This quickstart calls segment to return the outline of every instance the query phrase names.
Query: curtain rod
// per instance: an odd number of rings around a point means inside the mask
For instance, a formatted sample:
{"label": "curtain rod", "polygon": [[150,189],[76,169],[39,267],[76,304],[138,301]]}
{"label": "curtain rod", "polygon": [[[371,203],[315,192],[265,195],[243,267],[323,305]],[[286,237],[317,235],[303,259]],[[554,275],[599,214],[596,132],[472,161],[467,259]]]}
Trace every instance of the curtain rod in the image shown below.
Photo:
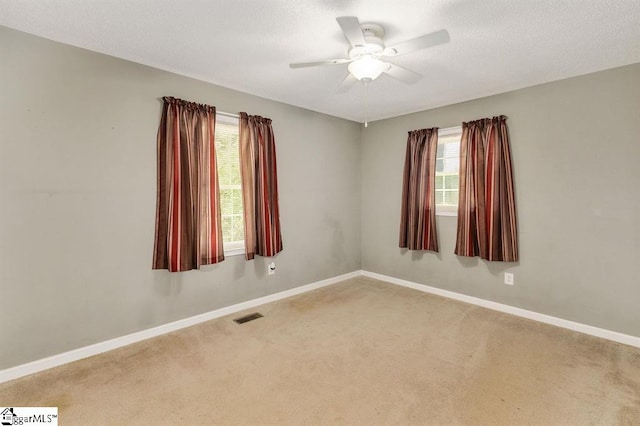
{"label": "curtain rod", "polygon": [[[458,133],[460,132],[462,127],[461,125],[456,125],[458,126],[454,126],[445,128],[438,128],[438,133],[443,136],[448,136],[446,135]],[[414,131],[418,131],[416,130],[411,130]],[[422,130],[424,129],[420,129],[418,130]]]}
{"label": "curtain rod", "polygon": [[456,125],[458,126],[454,126],[445,128],[441,128],[439,129],[439,133],[444,136],[454,133],[454,134],[460,132],[462,126],[460,125]]}
{"label": "curtain rod", "polygon": [[224,112],[216,110],[216,114],[232,118],[238,118],[240,117],[239,114],[236,114]]}
{"label": "curtain rod", "polygon": [[[186,101],[179,98],[175,98],[170,96],[164,96],[159,98],[160,101],[164,101],[168,99],[175,99],[179,101],[188,103],[193,104],[208,106],[210,105],[202,104],[190,101]],[[216,107],[216,113],[217,115],[226,116],[226,117],[239,119],[240,118],[239,114],[227,113],[228,112],[218,111]]]}

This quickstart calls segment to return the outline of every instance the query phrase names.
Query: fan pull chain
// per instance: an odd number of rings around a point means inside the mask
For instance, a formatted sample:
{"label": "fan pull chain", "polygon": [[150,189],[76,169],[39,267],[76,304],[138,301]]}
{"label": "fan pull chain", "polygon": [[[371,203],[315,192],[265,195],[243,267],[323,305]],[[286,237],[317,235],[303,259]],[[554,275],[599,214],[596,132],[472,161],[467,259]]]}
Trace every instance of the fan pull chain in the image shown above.
{"label": "fan pull chain", "polygon": [[364,82],[364,108],[365,112],[364,121],[364,127],[367,128],[368,126],[368,82]]}

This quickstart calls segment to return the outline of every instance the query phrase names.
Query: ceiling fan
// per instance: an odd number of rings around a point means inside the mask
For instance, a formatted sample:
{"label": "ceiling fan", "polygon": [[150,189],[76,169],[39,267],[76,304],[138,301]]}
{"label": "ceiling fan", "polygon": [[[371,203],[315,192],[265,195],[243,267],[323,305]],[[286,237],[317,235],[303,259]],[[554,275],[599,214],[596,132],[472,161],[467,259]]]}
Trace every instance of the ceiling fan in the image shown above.
{"label": "ceiling fan", "polygon": [[336,92],[347,92],[357,81],[368,82],[375,80],[383,72],[408,84],[416,83],[422,76],[415,72],[383,60],[380,58],[398,56],[426,48],[446,43],[450,40],[448,32],[444,29],[402,42],[390,47],[386,47],[382,38],[384,34],[384,29],[381,25],[372,23],[360,24],[358,17],[338,17],[336,19],[350,45],[348,52],[348,58],[331,59],[311,62],[290,64],[290,68],[298,68],[331,65],[348,64],[349,75],[337,87]]}

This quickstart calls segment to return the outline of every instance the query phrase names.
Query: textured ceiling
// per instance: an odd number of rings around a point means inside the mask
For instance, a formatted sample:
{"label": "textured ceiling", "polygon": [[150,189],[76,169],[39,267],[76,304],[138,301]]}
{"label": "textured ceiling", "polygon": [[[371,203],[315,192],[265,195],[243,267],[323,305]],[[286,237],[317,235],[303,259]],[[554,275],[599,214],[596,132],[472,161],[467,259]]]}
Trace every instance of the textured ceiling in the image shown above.
{"label": "textured ceiling", "polygon": [[441,29],[449,30],[451,43],[389,60],[425,76],[418,83],[408,86],[384,74],[368,86],[369,120],[391,117],[640,61],[640,0],[360,0],[181,0],[1,0],[0,5],[0,24],[57,41],[111,55],[312,110],[360,122],[364,120],[364,86],[360,83],[344,95],[333,91],[347,74],[346,65],[290,70],[288,63],[346,57],[348,44],[335,20],[337,16],[357,16],[361,22],[376,22],[386,29],[385,42],[389,45]]}

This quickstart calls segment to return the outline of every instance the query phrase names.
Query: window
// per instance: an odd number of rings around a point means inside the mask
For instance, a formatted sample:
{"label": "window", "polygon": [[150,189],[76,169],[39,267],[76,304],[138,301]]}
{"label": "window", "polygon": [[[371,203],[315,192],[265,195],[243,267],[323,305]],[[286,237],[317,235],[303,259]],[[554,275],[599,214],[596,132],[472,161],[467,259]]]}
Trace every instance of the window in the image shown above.
{"label": "window", "polygon": [[441,215],[453,216],[457,215],[459,188],[460,141],[462,130],[460,126],[450,128],[442,129],[438,130],[438,143],[436,157],[435,188],[436,206],[436,214]]}
{"label": "window", "polygon": [[215,143],[220,193],[220,199],[224,247],[225,255],[235,255],[244,253],[244,234],[243,211],[239,151],[239,122],[238,118],[216,113]]}

